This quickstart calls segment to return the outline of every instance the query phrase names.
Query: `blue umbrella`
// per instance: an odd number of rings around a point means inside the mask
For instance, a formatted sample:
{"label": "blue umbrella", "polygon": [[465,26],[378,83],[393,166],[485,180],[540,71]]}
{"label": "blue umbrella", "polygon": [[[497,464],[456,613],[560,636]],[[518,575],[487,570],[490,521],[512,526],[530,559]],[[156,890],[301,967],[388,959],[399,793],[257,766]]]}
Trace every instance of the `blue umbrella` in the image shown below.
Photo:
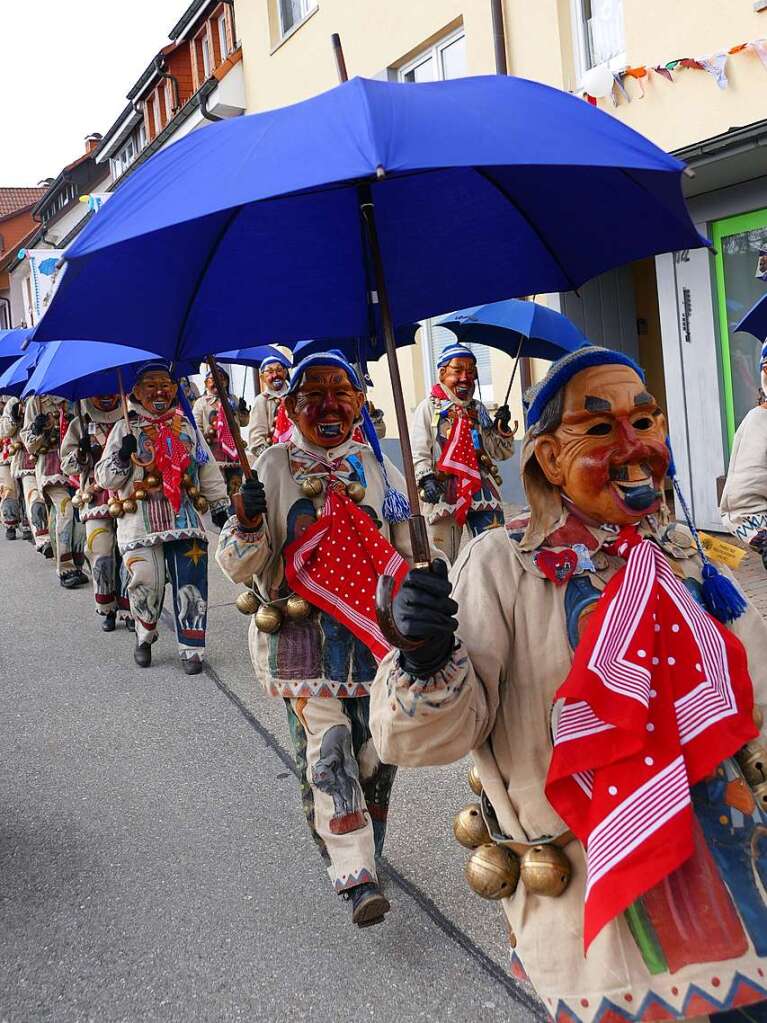
{"label": "blue umbrella", "polygon": [[259,345],[254,347],[235,349],[216,353],[216,357],[219,362],[230,363],[258,368],[266,357],[274,356],[275,350],[271,345]]}
{"label": "blue umbrella", "polygon": [[751,334],[762,343],[767,337],[767,295],[765,295],[755,303],[735,326],[733,332],[745,331]]}
{"label": "blue umbrella", "polygon": [[40,350],[43,346],[35,345],[23,355],[14,360],[0,375],[0,393],[16,395],[20,395],[31,373],[34,369]]}
{"label": "blue umbrella", "polygon": [[[332,339],[316,339],[300,341],[293,346],[293,354],[296,362],[307,356],[332,349],[341,351],[347,359],[364,367],[367,363],[377,361],[386,353],[384,341],[376,335],[369,335],[362,338]],[[406,347],[415,344],[415,336],[421,325],[417,322],[405,324],[395,330],[395,344],[397,348]]]}
{"label": "blue umbrella", "polygon": [[584,334],[564,315],[536,302],[512,299],[506,301],[477,306],[457,311],[437,320],[438,325],[451,331],[461,342],[481,344],[499,349],[511,355],[554,360],[589,343]]}
{"label": "blue umbrella", "polygon": [[14,328],[9,330],[0,330],[0,371],[4,370],[25,353],[25,344],[33,332],[33,328]]}

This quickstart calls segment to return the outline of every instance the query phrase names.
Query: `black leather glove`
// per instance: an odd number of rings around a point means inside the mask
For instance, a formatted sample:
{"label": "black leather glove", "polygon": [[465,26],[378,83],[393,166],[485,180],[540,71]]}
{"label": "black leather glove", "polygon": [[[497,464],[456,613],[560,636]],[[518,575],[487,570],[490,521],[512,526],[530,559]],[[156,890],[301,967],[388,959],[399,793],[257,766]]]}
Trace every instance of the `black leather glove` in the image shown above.
{"label": "black leather glove", "polygon": [[433,474],[429,474],[421,479],[419,486],[425,501],[431,504],[436,504],[440,502],[443,496],[443,491],[441,486]]}
{"label": "black leather glove", "polygon": [[246,414],[250,411],[245,401],[244,397],[240,397],[238,401],[238,413]]}
{"label": "black leather glove", "polygon": [[510,432],[511,416],[510,407],[505,403],[497,409],[494,420],[494,426],[504,432]]}
{"label": "black leather glove", "polygon": [[131,455],[136,452],[138,447],[136,438],[132,433],[128,433],[123,437],[118,454],[118,458],[122,463],[128,465]]}
{"label": "black leather glove", "polygon": [[211,518],[214,525],[220,530],[224,527],[229,517],[227,509],[221,509],[211,514]]}
{"label": "black leather glove", "polygon": [[24,412],[21,402],[17,402],[11,407],[10,414],[11,417],[14,422],[19,423],[22,421]]}
{"label": "black leather glove", "polygon": [[240,494],[242,501],[243,512],[247,519],[252,520],[258,516],[266,514],[267,506],[265,492],[263,485],[255,474],[250,478],[246,479],[243,483],[240,490]]}
{"label": "black leather glove", "polygon": [[32,423],[31,428],[32,433],[39,435],[45,431],[48,425],[49,419],[48,415],[45,413],[38,413],[35,417]]}
{"label": "black leather glove", "polygon": [[431,677],[446,664],[454,647],[454,634],[457,628],[458,605],[451,597],[452,586],[448,579],[448,566],[443,560],[433,560],[430,570],[412,569],[405,578],[393,601],[393,617],[398,630],[408,639],[425,639],[424,644],[412,651],[400,651],[400,663],[404,670],[418,677],[425,678]]}
{"label": "black leather glove", "polygon": [[78,442],[77,461],[81,464],[85,464],[89,459],[93,453],[89,435],[85,434]]}

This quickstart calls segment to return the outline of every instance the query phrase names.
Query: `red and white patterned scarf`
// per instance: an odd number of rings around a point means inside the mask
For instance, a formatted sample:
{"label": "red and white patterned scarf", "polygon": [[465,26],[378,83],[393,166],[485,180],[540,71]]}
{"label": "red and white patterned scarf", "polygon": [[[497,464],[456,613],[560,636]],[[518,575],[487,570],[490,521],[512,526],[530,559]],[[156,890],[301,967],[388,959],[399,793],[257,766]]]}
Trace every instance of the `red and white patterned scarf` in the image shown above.
{"label": "red and white patterned scarf", "polygon": [[238,458],[238,454],[234,439],[226,416],[223,407],[222,401],[219,399],[217,412],[214,424],[219,444],[224,453],[235,462]]}
{"label": "red and white patterned scarf", "polygon": [[290,438],[292,433],[293,425],[286,412],[284,398],[279,400],[275,421],[272,439],[273,443],[286,443]]}
{"label": "red and white patterned scarf", "polygon": [[158,428],[154,450],[154,460],[156,467],[162,478],[163,492],[177,516],[181,507],[182,493],[181,481],[186,470],[190,464],[191,459],[186,447],[169,423],[176,417],[185,418],[179,410],[174,410],[156,419],[151,419],[147,421]]}
{"label": "red and white patterned scarf", "polygon": [[681,865],[693,853],[693,814],[689,789],[758,734],[753,722],[753,685],[748,673],[746,652],[740,641],[702,608],[675,575],[661,549],[626,526],[608,551],[629,560],[611,580],[586,626],[569,673],[556,698],[564,701],[555,727],[554,748],[546,782],[548,801],[585,846],[587,867],[584,916],[584,950],[608,922]]}
{"label": "red and white patterned scarf", "polygon": [[461,526],[465,523],[472,504],[473,495],[481,489],[481,478],[473,436],[470,417],[464,409],[455,406],[456,415],[446,444],[442,451],[436,467],[442,472],[456,476],[458,480],[458,494],[455,507],[456,522]]}
{"label": "red and white patterned scarf", "polygon": [[288,583],[296,593],[337,620],[368,647],[377,659],[382,659],[391,648],[381,632],[375,613],[375,591],[379,575],[395,576],[398,587],[408,570],[408,565],[397,551],[381,534],[370,517],[329,481],[326,500],[321,517],[285,549],[285,573]]}

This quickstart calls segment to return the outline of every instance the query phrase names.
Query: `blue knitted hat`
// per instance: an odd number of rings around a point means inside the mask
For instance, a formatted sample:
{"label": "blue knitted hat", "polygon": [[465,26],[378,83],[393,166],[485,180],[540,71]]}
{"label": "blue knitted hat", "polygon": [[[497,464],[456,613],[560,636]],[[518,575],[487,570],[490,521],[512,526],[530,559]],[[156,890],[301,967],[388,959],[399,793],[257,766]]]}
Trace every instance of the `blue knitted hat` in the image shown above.
{"label": "blue knitted hat", "polygon": [[437,364],[437,368],[441,368],[446,365],[454,358],[471,358],[476,364],[476,356],[470,349],[459,343],[452,343],[445,348],[440,355]]}
{"label": "blue knitted hat", "polygon": [[614,364],[627,366],[636,372],[644,383],[646,374],[630,357],[621,352],[597,346],[590,345],[570,353],[553,363],[545,377],[529,391],[527,396],[529,403],[527,422],[528,428],[534,426],[540,418],[548,402],[578,373],[593,366]]}
{"label": "blue knitted hat", "polygon": [[326,352],[321,352],[310,355],[299,362],[294,368],[290,385],[286,393],[291,394],[295,392],[300,385],[307,370],[316,366],[337,366],[345,371],[355,389],[359,391],[364,391],[356,370],[340,351],[331,350]]}

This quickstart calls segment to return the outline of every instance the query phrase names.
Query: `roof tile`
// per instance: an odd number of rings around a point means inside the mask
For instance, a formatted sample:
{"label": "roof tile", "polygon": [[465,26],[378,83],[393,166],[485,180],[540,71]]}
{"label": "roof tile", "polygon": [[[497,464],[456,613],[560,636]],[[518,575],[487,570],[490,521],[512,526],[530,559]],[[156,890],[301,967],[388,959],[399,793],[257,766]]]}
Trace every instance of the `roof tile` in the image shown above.
{"label": "roof tile", "polygon": [[43,187],[0,187],[0,218],[8,216],[18,210],[24,209],[37,203],[47,189]]}

